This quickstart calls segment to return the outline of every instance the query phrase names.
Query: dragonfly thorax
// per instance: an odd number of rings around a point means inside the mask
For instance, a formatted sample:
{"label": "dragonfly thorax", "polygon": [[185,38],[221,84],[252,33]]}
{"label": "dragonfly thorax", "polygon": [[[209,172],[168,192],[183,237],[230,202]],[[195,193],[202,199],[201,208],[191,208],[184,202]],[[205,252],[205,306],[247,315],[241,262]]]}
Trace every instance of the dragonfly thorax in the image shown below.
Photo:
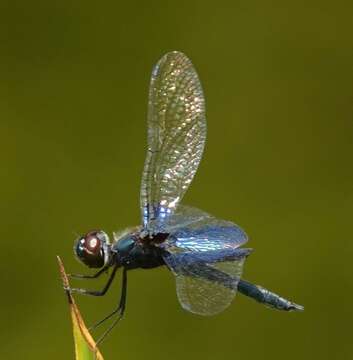
{"label": "dragonfly thorax", "polygon": [[161,254],[162,250],[153,243],[151,242],[146,242],[141,238],[139,233],[131,233],[118,240],[112,247],[112,252],[114,252],[116,261],[119,265],[123,266],[128,269],[143,268],[152,268],[164,265],[164,261]]}

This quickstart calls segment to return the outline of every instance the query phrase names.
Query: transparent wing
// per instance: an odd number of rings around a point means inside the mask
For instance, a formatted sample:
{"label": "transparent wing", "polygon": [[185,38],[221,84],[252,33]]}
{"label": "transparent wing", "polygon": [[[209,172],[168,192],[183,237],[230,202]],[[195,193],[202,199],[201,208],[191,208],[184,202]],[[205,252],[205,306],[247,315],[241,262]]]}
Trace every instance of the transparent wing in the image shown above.
{"label": "transparent wing", "polygon": [[233,261],[222,261],[222,259],[208,263],[200,261],[185,261],[185,256],[178,254],[169,254],[164,258],[167,264],[174,274],[176,278],[176,287],[178,299],[182,307],[186,310],[204,316],[214,315],[222,311],[229,306],[236,294],[237,290],[237,286],[242,274],[243,265],[245,260],[245,256]]}
{"label": "transparent wing", "polygon": [[191,61],[183,54],[179,52],[171,52],[162,57],[153,70],[150,84],[148,118],[148,147],[142,179],[140,198],[143,226],[150,234],[163,231],[164,220],[172,214],[185,193],[194,176],[202,156],[206,135],[206,127],[204,98],[200,82]]}
{"label": "transparent wing", "polygon": [[168,217],[165,221],[165,228],[166,232],[171,233],[177,229],[186,227],[191,228],[197,228],[201,227],[213,218],[211,215],[197,208],[184,205],[179,205],[175,212]]}

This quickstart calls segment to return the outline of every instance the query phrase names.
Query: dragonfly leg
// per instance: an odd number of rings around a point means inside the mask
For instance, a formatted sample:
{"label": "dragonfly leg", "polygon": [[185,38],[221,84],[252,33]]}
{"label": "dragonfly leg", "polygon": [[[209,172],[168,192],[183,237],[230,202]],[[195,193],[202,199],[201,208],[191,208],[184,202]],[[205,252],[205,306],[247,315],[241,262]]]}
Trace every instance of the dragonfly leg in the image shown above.
{"label": "dragonfly leg", "polygon": [[124,267],[123,274],[122,288],[121,295],[118,307],[110,314],[93,326],[91,329],[94,329],[113,316],[118,313],[118,315],[111,325],[109,327],[102,335],[98,340],[96,343],[97,345],[101,343],[113,329],[123,317],[123,316],[125,312],[126,305],[127,289],[127,271]]}
{"label": "dragonfly leg", "polygon": [[97,296],[103,296],[109,289],[115,276],[118,266],[114,266],[113,270],[106,284],[102,290],[89,290],[81,288],[70,288],[66,289],[70,291],[70,292],[74,292],[86,295]]}
{"label": "dragonfly leg", "polygon": [[122,286],[120,299],[119,304],[115,310],[111,313],[95,324],[89,328],[89,330],[93,330],[100,326],[100,325],[113,316],[118,313],[120,314],[124,313],[126,301],[127,287],[127,277],[126,270],[124,267],[122,278]]}
{"label": "dragonfly leg", "polygon": [[97,278],[108,270],[110,266],[110,264],[105,266],[104,267],[94,274],[93,275],[79,274],[68,274],[69,277],[79,279],[93,279]]}

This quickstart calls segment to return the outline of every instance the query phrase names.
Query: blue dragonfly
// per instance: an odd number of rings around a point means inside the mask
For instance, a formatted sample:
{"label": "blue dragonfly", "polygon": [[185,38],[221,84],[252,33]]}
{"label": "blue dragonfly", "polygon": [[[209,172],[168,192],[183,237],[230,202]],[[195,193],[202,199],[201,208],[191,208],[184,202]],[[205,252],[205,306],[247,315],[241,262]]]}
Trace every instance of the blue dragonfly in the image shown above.
{"label": "blue dragonfly", "polygon": [[274,309],[288,311],[302,310],[304,308],[260,286],[249,283],[241,278],[244,263],[252,249],[240,247],[247,242],[247,235],[240,227],[229,221],[218,219],[207,213],[196,208],[180,204],[197,170],[203,153],[206,137],[205,101],[199,78],[190,60],[182,53],[174,51],[163,56],[153,69],[149,92],[148,115],[148,144],[140,191],[141,226],[114,233],[114,241],[110,242],[108,235],[102,230],[93,230],[76,240],[74,251],[78,259],[91,268],[101,268],[95,275],[86,275],[72,274],[72,277],[89,279],[96,278],[111,269],[109,279],[103,289],[99,291],[75,288],[70,291],[101,297],[107,292],[118,269],[122,267],[122,288],[119,304],[114,311],[94,326],[96,327],[115,315],[114,321],[101,337],[101,341],[123,316],[125,310],[127,290],[127,271],[139,268],[146,269],[165,266],[174,274],[176,281],[176,291],[181,306],[188,311],[201,315],[214,315],[228,307],[238,292]]}

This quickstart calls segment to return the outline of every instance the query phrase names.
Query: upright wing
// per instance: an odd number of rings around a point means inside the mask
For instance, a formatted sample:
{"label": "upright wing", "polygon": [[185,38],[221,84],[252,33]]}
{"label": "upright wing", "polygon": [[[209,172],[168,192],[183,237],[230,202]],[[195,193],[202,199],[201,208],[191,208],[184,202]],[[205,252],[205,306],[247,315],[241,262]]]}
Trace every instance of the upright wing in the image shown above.
{"label": "upright wing", "polygon": [[153,70],[150,84],[148,118],[148,147],[141,184],[140,201],[142,216],[142,223],[149,234],[163,232],[164,222],[175,210],[190,184],[195,174],[202,156],[206,137],[206,127],[204,97],[198,76],[190,60],[183,54],[179,52],[171,52],[162,57]]}
{"label": "upright wing", "polygon": [[[172,216],[168,230],[172,234],[160,246],[164,251],[164,260],[175,276],[178,299],[184,309],[202,315],[211,315],[221,312],[230,304],[237,292],[237,286],[240,279],[245,258],[249,255],[251,249],[238,248],[248,240],[244,231],[232,222],[217,219],[210,215],[197,209],[183,206]],[[176,218],[175,225],[172,220]]]}

